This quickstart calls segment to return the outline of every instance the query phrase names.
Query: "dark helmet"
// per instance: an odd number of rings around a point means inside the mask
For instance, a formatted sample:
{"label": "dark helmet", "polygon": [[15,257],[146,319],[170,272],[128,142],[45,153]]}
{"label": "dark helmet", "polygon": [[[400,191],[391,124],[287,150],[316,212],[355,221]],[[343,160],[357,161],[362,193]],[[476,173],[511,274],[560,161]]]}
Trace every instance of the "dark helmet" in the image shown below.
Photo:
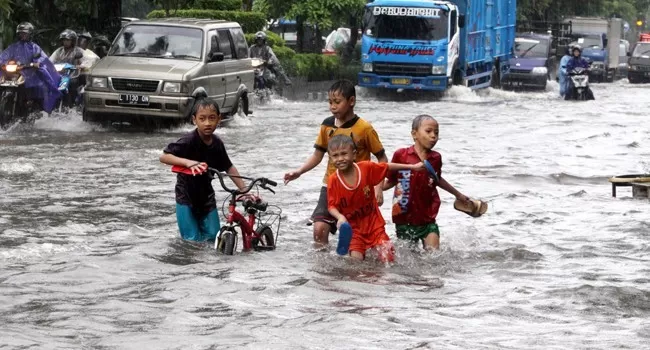
{"label": "dark helmet", "polygon": [[255,40],[263,40],[261,41],[266,42],[267,37],[266,33],[262,31],[258,31],[255,35]]}
{"label": "dark helmet", "polygon": [[76,43],[78,37],[76,33],[76,32],[73,31],[69,29],[65,29],[59,36],[59,40],[70,40],[74,43],[72,44]]}
{"label": "dark helmet", "polygon": [[89,32],[86,31],[82,32],[79,36],[80,40],[81,39],[83,38],[88,40],[88,41],[92,40],[92,36]]}
{"label": "dark helmet", "polygon": [[16,30],[16,34],[22,33],[26,33],[30,35],[34,32],[35,28],[31,23],[27,22],[23,22],[18,25]]}

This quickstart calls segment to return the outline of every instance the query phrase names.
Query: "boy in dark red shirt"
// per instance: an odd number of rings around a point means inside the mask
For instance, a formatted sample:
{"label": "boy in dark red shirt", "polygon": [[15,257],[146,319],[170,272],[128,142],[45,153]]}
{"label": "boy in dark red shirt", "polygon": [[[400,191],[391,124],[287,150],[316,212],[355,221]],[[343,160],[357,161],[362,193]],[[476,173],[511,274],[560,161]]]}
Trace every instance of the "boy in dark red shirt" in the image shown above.
{"label": "boy in dark red shirt", "polygon": [[[423,240],[424,249],[438,249],[440,232],[436,220],[441,202],[434,180],[425,172],[413,172],[409,170],[392,171],[384,184],[384,191],[395,186],[392,213],[392,220],[396,225],[396,232],[399,239],[415,241]],[[470,201],[470,199],[457,190],[442,177],[441,172],[442,162],[440,153],[433,150],[438,140],[439,130],[438,122],[432,117],[428,115],[419,115],[413,120],[411,132],[415,145],[397,150],[393,155],[392,162],[396,163],[413,164],[428,160],[435,170],[439,178],[438,186],[462,201]]]}
{"label": "boy in dark red shirt", "polygon": [[338,229],[344,223],[349,222],[353,233],[349,248],[350,256],[359,260],[363,260],[368,249],[376,248],[379,253],[379,259],[383,262],[389,262],[394,260],[394,250],[391,242],[385,231],[385,222],[379,209],[377,200],[374,191],[374,187],[382,183],[388,170],[421,170],[425,168],[422,162],[414,165],[408,164],[378,163],[367,161],[354,162],[356,155],[356,147],[352,138],[346,135],[336,135],[329,140],[328,147],[328,154],[336,169],[328,178],[328,185],[327,200],[329,213],[336,219]]}

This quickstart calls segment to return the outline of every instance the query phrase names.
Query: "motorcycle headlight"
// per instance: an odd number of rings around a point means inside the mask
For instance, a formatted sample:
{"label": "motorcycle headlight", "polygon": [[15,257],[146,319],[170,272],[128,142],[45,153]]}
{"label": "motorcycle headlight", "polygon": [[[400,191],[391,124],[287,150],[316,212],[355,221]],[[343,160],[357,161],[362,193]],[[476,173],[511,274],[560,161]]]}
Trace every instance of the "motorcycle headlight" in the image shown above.
{"label": "motorcycle headlight", "polygon": [[14,64],[10,64],[5,66],[7,67],[5,68],[7,72],[12,73],[16,72],[18,66]]}
{"label": "motorcycle headlight", "polygon": [[165,82],[163,85],[163,89],[162,91],[166,93],[180,93],[181,91],[181,84],[177,82]]}
{"label": "motorcycle headlight", "polygon": [[101,77],[93,77],[91,86],[97,88],[107,88],[107,78]]}
{"label": "motorcycle headlight", "polygon": [[373,70],[373,64],[371,63],[363,63],[362,68],[363,71],[366,72],[372,72]]}
{"label": "motorcycle headlight", "polygon": [[532,71],[532,74],[546,75],[548,71],[546,67],[534,67]]}
{"label": "motorcycle headlight", "polygon": [[54,66],[57,72],[62,72],[65,66],[65,64],[55,64]]}
{"label": "motorcycle headlight", "polygon": [[437,75],[444,74],[446,71],[446,66],[440,65],[433,65],[432,68],[432,74]]}

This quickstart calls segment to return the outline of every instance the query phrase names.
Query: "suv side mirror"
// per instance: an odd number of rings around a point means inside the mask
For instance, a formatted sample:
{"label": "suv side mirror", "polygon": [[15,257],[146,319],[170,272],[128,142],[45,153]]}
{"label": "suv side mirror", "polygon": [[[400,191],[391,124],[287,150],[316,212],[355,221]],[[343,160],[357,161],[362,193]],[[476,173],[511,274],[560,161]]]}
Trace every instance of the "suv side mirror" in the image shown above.
{"label": "suv side mirror", "polygon": [[222,52],[211,52],[209,55],[209,62],[219,62],[224,61],[225,56],[224,55]]}
{"label": "suv side mirror", "polygon": [[464,28],[465,24],[465,15],[460,15],[458,19],[458,24],[459,28]]}

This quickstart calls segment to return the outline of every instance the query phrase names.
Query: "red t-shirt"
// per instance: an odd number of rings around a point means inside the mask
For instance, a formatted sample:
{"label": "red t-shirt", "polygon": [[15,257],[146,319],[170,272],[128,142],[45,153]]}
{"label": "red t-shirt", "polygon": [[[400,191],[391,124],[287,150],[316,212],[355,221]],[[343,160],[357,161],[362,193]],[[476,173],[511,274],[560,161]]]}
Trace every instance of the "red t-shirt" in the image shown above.
{"label": "red t-shirt", "polygon": [[385,222],[378,206],[375,195],[374,187],[382,182],[387,173],[388,167],[387,163],[376,163],[369,161],[354,163],[358,173],[358,180],[357,184],[347,184],[339,174],[338,170],[331,174],[328,180],[328,208],[335,208],[344,216],[350,224],[355,234],[368,235],[372,234],[385,227]]}
{"label": "red t-shirt", "polygon": [[[427,171],[422,171],[400,170],[388,174],[388,179],[396,184],[394,192],[392,211],[392,219],[395,224],[425,225],[435,222],[440,207],[441,201],[435,184]],[[397,150],[392,157],[392,163],[415,164],[422,162],[415,150],[414,146]],[[428,154],[427,159],[432,165],[440,178],[442,163],[440,152],[432,151]]]}

